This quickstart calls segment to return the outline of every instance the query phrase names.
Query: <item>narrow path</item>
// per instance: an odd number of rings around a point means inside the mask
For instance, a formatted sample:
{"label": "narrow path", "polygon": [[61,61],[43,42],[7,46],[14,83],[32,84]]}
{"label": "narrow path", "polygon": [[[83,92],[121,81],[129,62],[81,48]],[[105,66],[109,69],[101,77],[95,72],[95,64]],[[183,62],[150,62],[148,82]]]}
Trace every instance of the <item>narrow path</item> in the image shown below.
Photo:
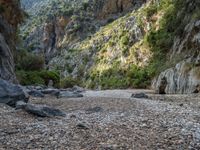
{"label": "narrow path", "polygon": [[83,98],[73,99],[58,99],[50,97],[42,99],[32,99],[32,103],[47,104],[59,108],[65,111],[67,116],[63,118],[38,118],[21,111],[13,110],[2,105],[0,105],[0,119],[1,123],[0,128],[0,141],[1,149],[46,149],[93,150],[146,150],[165,149],[167,150],[200,149],[200,110],[199,103],[195,102],[199,99],[199,96],[193,96],[194,100],[187,95],[179,96],[175,95],[166,97],[164,101],[161,96],[152,95],[151,91],[144,91],[157,98],[157,100],[145,99],[134,99],[129,96],[134,92],[139,92],[134,90],[109,90],[107,91],[86,91]]}

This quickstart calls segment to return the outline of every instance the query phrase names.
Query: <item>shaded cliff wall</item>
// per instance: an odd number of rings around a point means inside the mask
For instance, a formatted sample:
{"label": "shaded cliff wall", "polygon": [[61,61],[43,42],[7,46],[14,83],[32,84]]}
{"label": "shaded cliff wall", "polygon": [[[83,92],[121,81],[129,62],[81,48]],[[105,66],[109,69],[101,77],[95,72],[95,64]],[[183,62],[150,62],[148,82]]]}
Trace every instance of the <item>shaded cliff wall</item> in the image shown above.
{"label": "shaded cliff wall", "polygon": [[16,77],[14,71],[14,61],[13,54],[15,50],[15,48],[17,37],[16,32],[17,34],[17,28],[19,23],[22,22],[23,15],[20,9],[20,2],[17,0],[0,0],[0,78],[13,82],[17,82]]}

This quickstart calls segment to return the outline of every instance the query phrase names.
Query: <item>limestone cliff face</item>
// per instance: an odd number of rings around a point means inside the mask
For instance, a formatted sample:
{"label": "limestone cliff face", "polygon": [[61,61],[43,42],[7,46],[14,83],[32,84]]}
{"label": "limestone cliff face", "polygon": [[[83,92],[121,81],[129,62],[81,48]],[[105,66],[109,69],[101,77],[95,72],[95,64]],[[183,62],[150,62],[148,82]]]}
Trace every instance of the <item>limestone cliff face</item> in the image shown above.
{"label": "limestone cliff face", "polygon": [[163,93],[161,94],[167,93],[172,94],[179,93],[177,94],[188,93],[200,93],[200,17],[197,13],[200,5],[200,2],[195,0],[191,0],[193,1],[186,1],[186,2],[183,8],[182,6],[182,10],[179,10],[179,15],[183,14],[182,15],[182,21],[186,22],[184,26],[183,25],[183,30],[178,36],[177,35],[173,41],[173,45],[170,51],[169,56],[169,60],[172,61],[177,59],[181,59],[180,60],[175,66],[164,71],[156,78],[153,81],[153,89],[155,89],[157,93]]}
{"label": "limestone cliff face", "polygon": [[[180,55],[185,55],[182,61],[175,65],[175,67],[168,69],[160,74],[153,82],[153,86],[155,90],[159,93],[167,93],[171,94],[180,93],[178,94],[187,93],[199,93],[200,91],[200,20],[196,20],[189,23],[188,23],[184,30],[184,33],[182,37],[178,37],[174,40],[174,44],[171,50],[171,56],[170,54],[171,59],[182,56]],[[162,80],[166,80],[164,85]]]}
{"label": "limestone cliff face", "polygon": [[127,11],[132,9],[133,7],[137,7],[143,3],[143,1],[141,0],[104,0],[102,1],[103,5],[102,3],[102,9],[101,7],[98,13],[99,13],[98,15],[100,19],[102,19],[106,18],[111,15],[119,13],[127,12]]}
{"label": "limestone cliff face", "polygon": [[0,0],[0,5],[1,9],[0,14],[0,78],[13,82],[16,82],[16,79],[14,71],[14,63],[13,54],[15,50],[15,46],[17,26],[22,20],[22,16],[23,14],[21,13],[20,6],[19,2],[14,0]]}
{"label": "limestone cliff face", "polygon": [[[30,13],[30,18],[27,24],[22,28],[23,36],[25,43],[25,47],[30,47],[35,52],[44,54],[47,64],[53,58],[60,55],[62,49],[71,49],[76,44],[89,37],[97,31],[98,31],[100,27],[108,23],[108,20],[113,18],[113,20],[119,17],[123,13],[135,8],[137,8],[143,4],[143,0],[89,0],[87,4],[77,0],[73,2],[65,0],[61,3],[58,2],[52,5],[49,0],[35,1],[32,5],[31,9],[28,0],[22,0],[22,3],[25,7],[26,11]],[[69,6],[74,9],[74,12],[70,14],[69,12],[61,12],[66,9],[60,10],[59,7],[66,7]],[[37,21],[39,22],[35,26],[31,26]],[[48,10],[47,5],[52,9]],[[73,8],[75,4],[78,8]],[[45,11],[41,15],[40,11]],[[48,14],[49,11],[52,11],[52,13]],[[38,6],[39,3],[43,7]]]}

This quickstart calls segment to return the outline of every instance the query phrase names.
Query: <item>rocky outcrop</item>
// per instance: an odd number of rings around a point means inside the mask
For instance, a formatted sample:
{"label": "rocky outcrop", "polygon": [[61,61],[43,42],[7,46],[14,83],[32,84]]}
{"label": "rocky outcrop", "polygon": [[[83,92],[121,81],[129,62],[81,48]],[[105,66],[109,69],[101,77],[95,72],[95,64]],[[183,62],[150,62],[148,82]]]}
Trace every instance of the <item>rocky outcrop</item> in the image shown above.
{"label": "rocky outcrop", "polygon": [[[88,3],[77,0],[72,2],[65,0],[62,2],[57,2],[53,3],[49,1],[42,0],[41,2],[38,1],[32,2],[32,7],[30,7],[29,0],[22,0],[22,3],[27,12],[29,12],[31,17],[27,22],[22,28],[22,34],[25,41],[25,47],[30,47],[33,52],[37,53],[44,54],[47,66],[50,61],[57,56],[60,56],[64,49],[66,51],[69,49],[73,49],[78,43],[94,34],[102,26],[109,23],[108,19],[112,20],[112,18],[117,18],[123,13],[135,8],[139,8],[145,1],[141,0],[89,0]],[[62,12],[64,9],[60,10],[59,7],[70,7],[74,11],[70,13],[68,12]],[[39,13],[43,10],[43,14]],[[37,22],[37,24],[34,23]]]}
{"label": "rocky outcrop", "polygon": [[17,27],[20,22],[22,22],[23,15],[20,9],[20,5],[19,1],[11,0],[0,0],[1,11],[0,12],[0,78],[13,82],[17,82],[14,71],[14,60],[13,55],[15,51],[15,45],[16,37]]}
{"label": "rocky outcrop", "polygon": [[28,102],[28,96],[21,86],[12,84],[7,81],[0,79],[0,103],[3,103],[13,107],[15,107],[17,102],[20,101],[22,101],[26,103]]}
{"label": "rocky outcrop", "polygon": [[135,6],[136,7],[140,6],[143,2],[142,0],[104,0],[100,3],[103,3],[102,8],[99,10],[98,15],[100,19],[104,19],[110,16],[110,15],[114,15],[114,14],[126,12],[131,9]]}
{"label": "rocky outcrop", "polygon": [[154,80],[152,85],[156,92],[162,94],[173,94],[177,93],[181,94],[186,93],[200,93],[200,55],[199,51],[200,47],[200,20],[196,20],[191,22],[187,24],[184,30],[183,36],[179,37],[178,37],[174,40],[174,44],[171,50],[171,60],[175,59],[173,58],[178,58],[182,55],[184,57],[182,61],[176,64],[175,67],[168,69],[163,72]]}
{"label": "rocky outcrop", "polygon": [[13,55],[11,50],[5,40],[3,35],[0,32],[0,78],[13,82],[17,82],[16,81],[14,70],[14,66]]}
{"label": "rocky outcrop", "polygon": [[[172,94],[179,93],[177,94],[190,93],[199,93],[200,91],[200,74],[199,72],[200,68],[199,66],[195,66],[191,61],[191,59],[185,61],[183,61],[179,63],[173,68],[168,69],[160,74],[158,78],[153,82],[153,85],[157,93],[164,94]],[[163,82],[164,78],[166,80],[166,84],[164,83]]]}

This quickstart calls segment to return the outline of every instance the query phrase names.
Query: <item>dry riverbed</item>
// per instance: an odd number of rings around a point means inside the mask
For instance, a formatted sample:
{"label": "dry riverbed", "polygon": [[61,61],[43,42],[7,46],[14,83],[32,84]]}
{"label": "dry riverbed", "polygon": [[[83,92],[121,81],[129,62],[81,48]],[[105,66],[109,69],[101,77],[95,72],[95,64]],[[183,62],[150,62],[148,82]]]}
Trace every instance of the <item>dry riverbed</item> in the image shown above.
{"label": "dry riverbed", "polygon": [[[39,98],[31,98],[31,103],[49,105],[62,110],[66,113],[66,117],[42,118],[31,115],[21,110],[15,110],[7,106],[0,104],[0,149],[21,149],[19,150],[33,149],[37,150],[42,149],[54,149],[81,150],[154,150],[167,150],[171,149],[175,150],[194,149],[200,149],[200,95],[167,95],[163,96],[159,95],[154,95],[151,91],[137,90],[110,90],[106,91],[86,91],[83,98],[69,99],[58,99],[53,97]],[[152,99],[138,99],[130,98],[132,93],[142,91],[146,92]]]}

